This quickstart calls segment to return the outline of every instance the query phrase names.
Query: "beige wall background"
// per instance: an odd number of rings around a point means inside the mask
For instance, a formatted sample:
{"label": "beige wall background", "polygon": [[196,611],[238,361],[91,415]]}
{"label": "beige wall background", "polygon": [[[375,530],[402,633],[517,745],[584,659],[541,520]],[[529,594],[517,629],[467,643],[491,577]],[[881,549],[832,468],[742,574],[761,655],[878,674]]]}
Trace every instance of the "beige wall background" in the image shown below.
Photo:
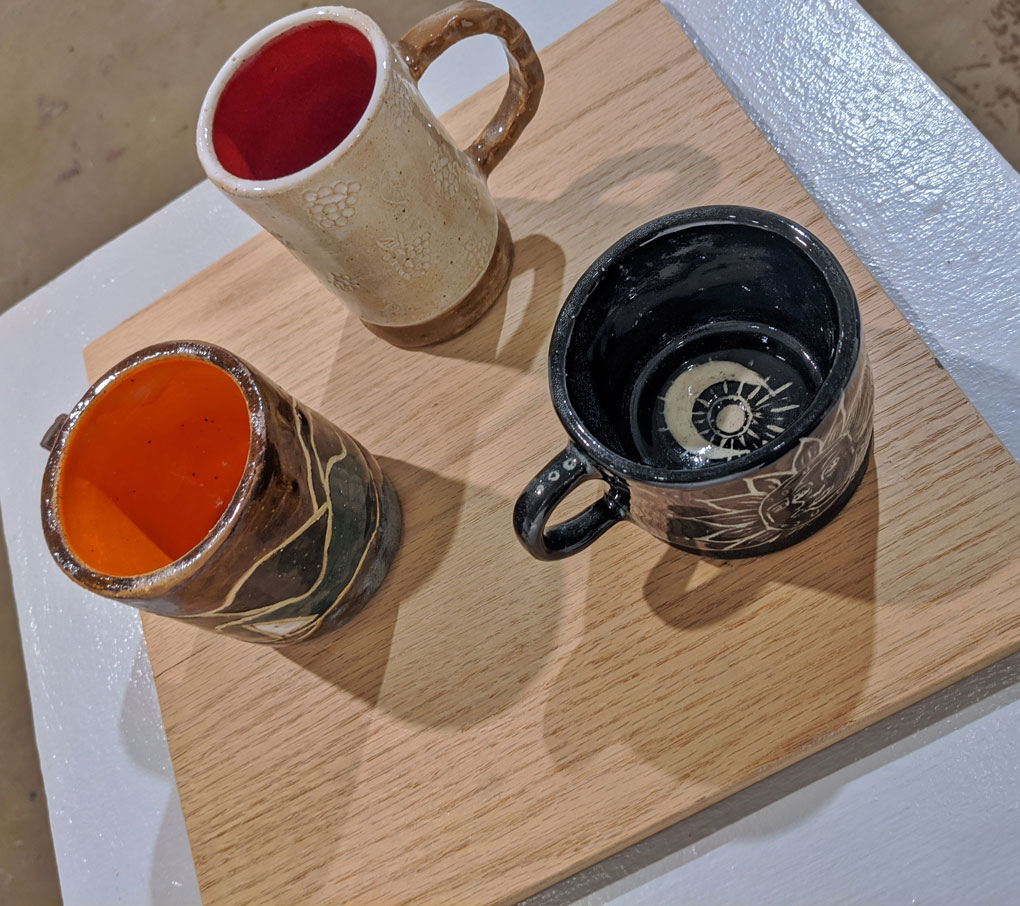
{"label": "beige wall background", "polygon": [[[75,4],[53,0],[0,0],[0,189],[0,222],[7,226],[0,234],[0,311],[198,182],[202,177],[193,142],[196,114],[207,86],[230,53],[259,28],[288,13],[317,4],[276,0],[190,0],[137,2],[98,0]],[[358,5],[376,19],[390,37],[398,37],[425,14],[446,4],[437,0],[363,0]]]}
{"label": "beige wall background", "polygon": [[[197,183],[203,177],[193,151],[194,118],[205,90],[218,67],[241,42],[264,25],[292,11],[314,5],[310,0],[190,0],[138,3],[125,0],[94,0],[77,6],[56,0],[0,0],[0,149],[0,220],[6,227],[0,235],[0,312],[93,250]],[[1020,0],[862,0],[865,7],[1016,166],[1020,166]],[[443,0],[362,0],[356,4],[374,17],[391,37],[397,37],[429,11],[445,6]]]}

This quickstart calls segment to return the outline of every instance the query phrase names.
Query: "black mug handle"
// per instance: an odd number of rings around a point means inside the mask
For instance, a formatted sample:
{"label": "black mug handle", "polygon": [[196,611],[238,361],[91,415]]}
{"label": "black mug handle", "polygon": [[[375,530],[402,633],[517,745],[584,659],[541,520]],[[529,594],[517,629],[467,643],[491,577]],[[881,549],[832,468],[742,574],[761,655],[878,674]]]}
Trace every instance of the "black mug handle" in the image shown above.
{"label": "black mug handle", "polygon": [[629,495],[625,486],[610,479],[610,489],[597,501],[575,516],[562,523],[546,528],[547,523],[555,508],[575,487],[589,480],[609,480],[570,442],[528,485],[517,500],[514,511],[514,528],[522,544],[536,559],[551,560],[563,558],[583,550],[616,523],[627,518]]}

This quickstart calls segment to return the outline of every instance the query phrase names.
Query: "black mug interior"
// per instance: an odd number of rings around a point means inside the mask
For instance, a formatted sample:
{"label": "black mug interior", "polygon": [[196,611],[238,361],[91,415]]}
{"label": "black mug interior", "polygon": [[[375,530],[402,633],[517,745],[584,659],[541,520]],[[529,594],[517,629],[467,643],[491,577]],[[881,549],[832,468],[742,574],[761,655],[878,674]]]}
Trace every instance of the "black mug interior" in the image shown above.
{"label": "black mug interior", "polygon": [[636,230],[603,255],[576,286],[565,308],[551,354],[555,400],[556,358],[562,359],[565,396],[557,401],[566,426],[590,434],[616,456],[659,477],[702,480],[729,474],[775,457],[791,440],[810,432],[838,396],[858,355],[860,322],[853,291],[832,254],[808,232],[782,217],[745,208],[718,208],[670,215]]}

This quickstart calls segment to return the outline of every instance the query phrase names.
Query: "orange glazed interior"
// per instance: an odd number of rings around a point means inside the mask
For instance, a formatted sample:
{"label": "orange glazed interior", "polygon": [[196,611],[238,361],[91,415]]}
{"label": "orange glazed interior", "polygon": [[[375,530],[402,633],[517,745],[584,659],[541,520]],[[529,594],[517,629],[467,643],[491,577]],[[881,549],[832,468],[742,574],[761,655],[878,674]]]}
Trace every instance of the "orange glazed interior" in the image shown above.
{"label": "orange glazed interior", "polygon": [[80,561],[98,573],[116,576],[140,575],[164,567],[193,549],[209,533],[235,493],[247,462],[251,428],[246,401],[240,387],[228,373],[210,363],[182,356],[157,359],[123,373],[91,402],[72,430],[63,457],[58,488],[58,512],[68,545]]}

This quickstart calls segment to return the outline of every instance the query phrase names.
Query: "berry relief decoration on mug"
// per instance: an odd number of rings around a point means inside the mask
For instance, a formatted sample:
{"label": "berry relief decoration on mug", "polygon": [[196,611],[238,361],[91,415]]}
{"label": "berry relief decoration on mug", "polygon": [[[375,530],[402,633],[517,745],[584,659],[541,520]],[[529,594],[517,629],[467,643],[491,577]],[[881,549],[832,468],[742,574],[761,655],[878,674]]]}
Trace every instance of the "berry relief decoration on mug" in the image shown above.
{"label": "berry relief decoration on mug", "polygon": [[404,76],[397,74],[394,80],[394,87],[393,91],[394,101],[391,107],[394,123],[399,127],[407,126],[414,115],[415,105],[412,93],[412,88]]}
{"label": "berry relief decoration on mug", "polygon": [[322,230],[330,230],[346,226],[353,217],[361,186],[360,182],[346,182],[340,181],[330,185],[324,186],[316,190],[306,191],[303,195],[309,214]]}
{"label": "berry relief decoration on mug", "polygon": [[444,151],[439,151],[430,162],[430,166],[437,192],[444,197],[453,199],[460,189],[457,171],[454,169],[452,156]]}
{"label": "berry relief decoration on mug", "polygon": [[430,233],[426,232],[420,236],[408,238],[402,232],[393,237],[378,240],[378,245],[383,251],[383,260],[393,268],[404,281],[423,276],[431,267]]}
{"label": "berry relief decoration on mug", "polygon": [[467,240],[464,244],[464,249],[468,262],[476,267],[481,268],[487,265],[491,253],[487,250],[486,245],[481,241],[476,239],[474,240]]}
{"label": "berry relief decoration on mug", "polygon": [[341,291],[352,291],[362,286],[357,280],[345,274],[331,271],[328,275],[328,281],[331,286]]}
{"label": "berry relief decoration on mug", "polygon": [[[429,15],[394,43],[365,13],[339,6],[316,7],[292,13],[258,32],[232,54],[211,83],[199,115],[195,146],[207,176],[239,207],[293,251],[296,258],[353,311],[370,332],[401,348],[417,348],[446,340],[467,330],[499,299],[510,278],[513,254],[510,231],[487,187],[486,178],[506,156],[536,112],[545,82],[541,65],[526,33],[511,15],[489,4],[466,0]],[[459,148],[424,99],[417,84],[430,65],[451,46],[470,36],[494,35],[509,68],[505,94],[466,151]],[[470,236],[485,243],[485,261],[466,257],[462,243]]]}

